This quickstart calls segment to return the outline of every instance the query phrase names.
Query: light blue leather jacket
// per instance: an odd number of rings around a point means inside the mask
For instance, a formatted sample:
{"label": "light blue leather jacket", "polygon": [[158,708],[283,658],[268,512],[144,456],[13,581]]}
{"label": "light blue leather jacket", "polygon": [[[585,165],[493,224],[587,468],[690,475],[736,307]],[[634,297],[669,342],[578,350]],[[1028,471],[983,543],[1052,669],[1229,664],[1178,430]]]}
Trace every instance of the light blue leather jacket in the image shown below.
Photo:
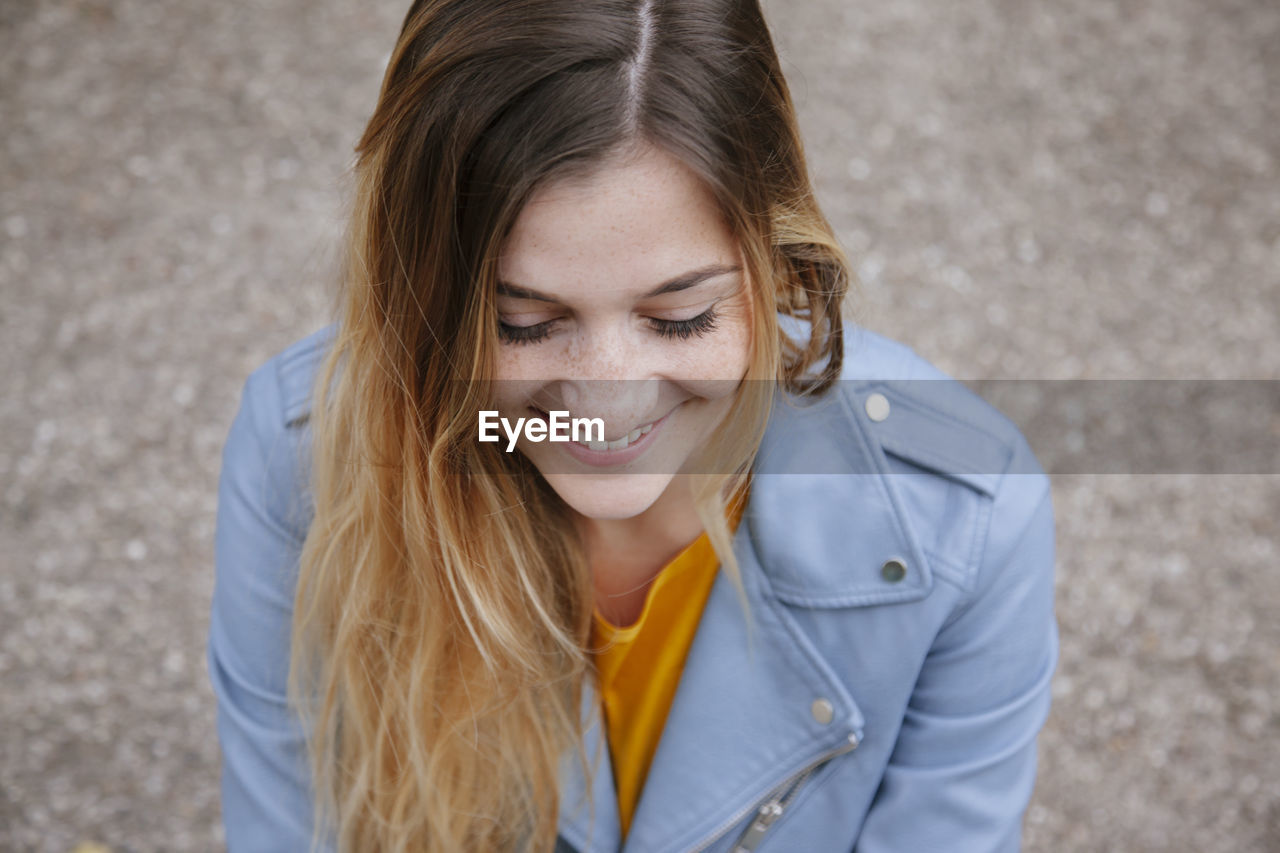
{"label": "light blue leather jacket", "polygon": [[[903,345],[857,327],[847,329],[843,380],[813,406],[776,404],[755,469],[749,503],[734,542],[757,628],[750,648],[739,600],[727,577],[716,578],[625,844],[620,844],[616,797],[592,690],[583,697],[590,755],[602,761],[592,784],[565,759],[559,849],[578,853],[759,850],[763,853],[1016,851],[1037,765],[1036,738],[1050,707],[1050,681],[1058,659],[1058,634],[1053,607],[1054,531],[1049,482],[1014,424]],[[271,358],[249,376],[224,449],[216,530],[216,580],[207,650],[223,759],[221,785],[226,836],[231,853],[307,850],[313,808],[302,731],[284,702],[290,621],[299,550],[309,522],[309,501],[298,453],[307,437],[308,389],[333,327],[325,327]],[[582,796],[593,790],[596,816],[592,825]]]}

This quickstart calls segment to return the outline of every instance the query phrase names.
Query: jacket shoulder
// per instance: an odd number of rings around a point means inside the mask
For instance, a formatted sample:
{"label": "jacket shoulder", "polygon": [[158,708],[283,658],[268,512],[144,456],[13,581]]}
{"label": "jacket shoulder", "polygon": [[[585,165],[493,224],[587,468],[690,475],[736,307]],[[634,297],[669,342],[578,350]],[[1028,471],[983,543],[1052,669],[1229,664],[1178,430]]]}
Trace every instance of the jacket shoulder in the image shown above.
{"label": "jacket shoulder", "polygon": [[[840,607],[904,602],[928,597],[937,576],[962,593],[972,593],[983,586],[984,566],[1000,560],[991,545],[1017,533],[1048,490],[1048,481],[1017,425],[982,398],[901,343],[860,326],[846,325],[840,378],[821,396],[801,400],[779,393],[755,463],[756,473],[791,475],[763,478],[752,490],[752,539],[776,596],[795,606]],[[789,320],[782,324],[787,334],[804,322]]]}
{"label": "jacket shoulder", "polygon": [[224,467],[234,470],[245,466],[260,467],[261,482],[253,494],[262,514],[272,519],[298,543],[304,538],[313,513],[310,491],[309,431],[305,429],[311,410],[311,389],[317,370],[337,327],[331,324],[298,339],[257,366],[248,376],[243,386],[241,410],[224,447]]}
{"label": "jacket shoulder", "polygon": [[[1007,474],[1044,475],[1019,427],[981,396],[931,363],[906,344],[846,320],[843,331],[844,354],[839,378],[830,394],[843,400],[860,430],[868,432],[876,445],[893,457],[992,497]],[[808,322],[779,314],[779,323],[787,335],[802,340],[808,333]]]}
{"label": "jacket shoulder", "polygon": [[984,586],[1003,542],[1026,528],[1035,512],[1050,494],[1049,480],[1019,426],[982,397],[904,344],[860,326],[847,331],[844,368],[837,391],[877,452],[888,493],[895,499],[927,562],[939,577],[948,579],[968,594]]}
{"label": "jacket shoulder", "polygon": [[1044,477],[1044,472],[1017,424],[961,381],[954,379],[907,345],[861,326],[846,330],[844,363],[838,389],[885,454],[920,469],[961,483],[988,496],[995,496],[1007,476],[1017,474]]}
{"label": "jacket shoulder", "polygon": [[331,323],[295,341],[260,364],[250,375],[246,387],[263,419],[271,421],[261,426],[266,429],[296,428],[305,424],[310,416],[312,401],[312,388],[318,368],[332,341],[336,330],[336,323]]}

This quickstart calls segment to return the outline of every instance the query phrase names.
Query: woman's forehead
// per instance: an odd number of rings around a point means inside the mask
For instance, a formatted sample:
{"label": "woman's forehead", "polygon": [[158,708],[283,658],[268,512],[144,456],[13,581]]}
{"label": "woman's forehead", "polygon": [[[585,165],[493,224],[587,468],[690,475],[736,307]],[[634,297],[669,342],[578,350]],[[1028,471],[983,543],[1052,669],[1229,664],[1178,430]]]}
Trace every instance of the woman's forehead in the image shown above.
{"label": "woman's forehead", "polygon": [[652,153],[640,159],[601,168],[589,178],[551,184],[537,191],[518,216],[499,260],[499,279],[541,292],[598,292],[604,288],[643,294],[674,277],[711,264],[735,265],[738,260],[737,243],[709,190],[693,172],[672,157],[652,148]]}

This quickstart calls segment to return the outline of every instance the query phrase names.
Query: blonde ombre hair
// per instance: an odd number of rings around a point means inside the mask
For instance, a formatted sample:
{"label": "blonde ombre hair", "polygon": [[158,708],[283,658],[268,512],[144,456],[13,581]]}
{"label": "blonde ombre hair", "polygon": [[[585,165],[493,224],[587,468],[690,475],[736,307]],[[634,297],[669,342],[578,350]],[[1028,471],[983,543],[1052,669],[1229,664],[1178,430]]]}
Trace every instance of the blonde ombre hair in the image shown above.
{"label": "blonde ombre hair", "polygon": [[[586,769],[580,704],[593,665],[586,651],[594,590],[583,548],[561,500],[526,458],[476,441],[476,412],[489,404],[498,325],[494,305],[496,257],[523,204],[543,182],[585,176],[636,144],[661,145],[703,177],[741,243],[752,293],[752,358],[731,411],[710,441],[694,489],[699,514],[723,566],[746,603],[726,517],[728,502],[742,499],[778,383],[793,394],[820,394],[838,377],[843,357],[841,307],[850,279],[847,262],[813,196],[789,94],[761,10],[755,1],[601,2],[594,0],[418,0],[409,11],[386,71],[376,108],[358,144],[334,339],[316,375],[309,429],[313,519],[302,550],[294,611],[289,696],[306,724],[316,800],[316,842],[330,832],[344,852],[551,850],[557,835],[559,762],[573,749]],[[809,339],[796,343],[779,328],[778,313],[809,322]]]}

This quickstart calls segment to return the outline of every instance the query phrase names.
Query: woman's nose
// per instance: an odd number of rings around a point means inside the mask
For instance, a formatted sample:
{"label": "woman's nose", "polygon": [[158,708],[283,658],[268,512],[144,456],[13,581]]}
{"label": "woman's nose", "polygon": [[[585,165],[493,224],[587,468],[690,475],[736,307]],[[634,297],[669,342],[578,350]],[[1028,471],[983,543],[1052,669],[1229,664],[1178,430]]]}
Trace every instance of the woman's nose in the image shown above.
{"label": "woman's nose", "polygon": [[560,395],[564,407],[573,418],[599,418],[604,423],[604,440],[613,441],[626,436],[633,431],[661,417],[665,412],[658,411],[661,382],[656,379],[598,379],[566,380],[561,383]]}
{"label": "woman's nose", "polygon": [[583,334],[577,343],[576,352],[560,384],[559,397],[573,417],[601,418],[604,422],[606,440],[615,440],[663,415],[657,408],[663,370],[661,360],[624,328],[615,325],[607,329]]}

